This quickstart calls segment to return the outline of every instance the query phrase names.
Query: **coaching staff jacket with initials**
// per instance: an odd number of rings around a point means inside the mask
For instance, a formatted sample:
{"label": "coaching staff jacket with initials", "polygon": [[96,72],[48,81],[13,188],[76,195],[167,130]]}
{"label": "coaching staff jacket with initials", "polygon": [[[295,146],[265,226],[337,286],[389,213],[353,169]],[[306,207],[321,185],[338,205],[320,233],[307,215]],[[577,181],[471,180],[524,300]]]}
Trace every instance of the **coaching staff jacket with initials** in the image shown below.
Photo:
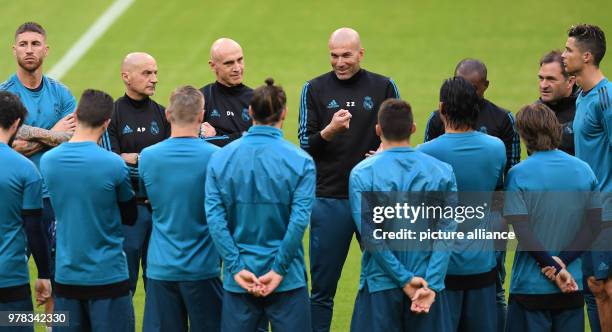
{"label": "coaching staff jacket with initials", "polygon": [[[139,153],[145,148],[155,144],[164,140],[170,136],[170,125],[166,119],[165,114],[165,108],[148,97],[142,100],[134,100],[126,95],[117,99],[114,104],[114,111],[107,132],[102,139],[102,146],[118,154],[125,153]],[[134,190],[138,192],[139,184],[138,169],[137,164],[127,164],[130,174],[131,179]]]}
{"label": "coaching staff jacket with initials", "polygon": [[307,286],[302,240],[305,230],[308,225],[314,200],[315,178],[315,167],[312,158],[291,143],[283,139],[281,130],[271,126],[256,125],[251,127],[245,135],[213,154],[208,164],[205,188],[205,209],[210,233],[217,249],[223,260],[224,290],[236,293],[247,293],[234,280],[233,275],[245,269],[259,276],[273,270],[284,277],[275,292],[287,291]]}
{"label": "coaching staff jacket with initials", "polygon": [[[377,149],[381,141],[374,131],[379,108],[382,102],[389,98],[399,98],[399,92],[393,81],[389,78],[362,69],[348,80],[339,80],[333,71],[322,75],[309,81],[304,85],[301,96],[298,135],[301,147],[307,151],[313,158],[316,164],[317,172],[317,186],[316,193],[317,197],[323,197],[347,199],[349,174],[352,168],[363,159],[368,151]],[[329,142],[322,138],[320,132],[330,123],[333,115],[341,109],[347,109],[352,115],[349,130],[338,134]]]}
{"label": "coaching staff jacket with initials", "polygon": [[205,86],[200,89],[205,98],[205,114],[204,121],[212,125],[216,131],[216,136],[207,138],[207,141],[221,147],[242,136],[252,125],[252,120],[249,115],[248,111],[249,105],[253,95],[253,89],[243,84],[231,87],[226,86],[218,82],[214,82]]}

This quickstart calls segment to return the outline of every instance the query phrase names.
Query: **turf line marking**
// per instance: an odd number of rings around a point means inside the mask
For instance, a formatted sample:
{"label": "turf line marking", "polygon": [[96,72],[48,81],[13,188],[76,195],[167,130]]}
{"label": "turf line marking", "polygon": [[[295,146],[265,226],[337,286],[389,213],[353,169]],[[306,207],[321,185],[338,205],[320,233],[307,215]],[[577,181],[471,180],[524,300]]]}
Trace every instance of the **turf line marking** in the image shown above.
{"label": "turf line marking", "polygon": [[130,6],[135,0],[115,0],[114,2],[97,20],[64,55],[51,69],[47,74],[49,76],[59,81],[81,58],[91,47],[108,29]]}

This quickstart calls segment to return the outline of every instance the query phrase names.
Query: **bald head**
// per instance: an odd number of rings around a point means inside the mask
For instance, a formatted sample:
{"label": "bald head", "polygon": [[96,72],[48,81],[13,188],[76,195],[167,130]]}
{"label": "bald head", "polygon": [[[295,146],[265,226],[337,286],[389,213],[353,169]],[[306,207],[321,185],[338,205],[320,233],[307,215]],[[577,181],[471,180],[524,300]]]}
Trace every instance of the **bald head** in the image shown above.
{"label": "bald head", "polygon": [[214,61],[219,61],[219,59],[223,57],[226,53],[237,52],[237,51],[242,53],[242,49],[240,45],[235,41],[229,38],[219,38],[212,44],[210,52],[210,59]]}
{"label": "bald head", "polygon": [[484,97],[484,93],[488,87],[489,83],[487,79],[487,69],[484,63],[479,60],[475,59],[471,59],[467,58],[460,61],[457,65],[455,69],[455,76],[463,77],[471,83],[476,89],[477,95],[482,98]]}
{"label": "bald head", "polygon": [[360,69],[360,63],[364,54],[364,50],[361,46],[359,34],[353,29],[344,27],[336,30],[331,35],[328,44],[330,52],[332,68],[338,79],[343,80],[351,79]]}
{"label": "bald head", "polygon": [[124,59],[121,66],[121,75],[126,87],[126,94],[131,98],[137,100],[143,99],[154,94],[157,82],[157,65],[155,59],[149,54],[141,52],[135,52],[127,55]]}
{"label": "bald head", "polygon": [[243,82],[244,64],[244,58],[241,46],[234,40],[227,38],[220,38],[213,43],[211,47],[209,63],[211,69],[215,74],[217,82],[229,87],[239,85]]}
{"label": "bald head", "polygon": [[154,64],[156,61],[150,54],[142,52],[134,52],[128,54],[123,60],[121,67],[121,72],[133,71],[137,67],[141,66],[144,64],[153,62]]}
{"label": "bald head", "polygon": [[356,49],[361,49],[361,44],[360,37],[357,31],[350,28],[344,27],[336,30],[332,33],[328,42],[330,49],[333,47],[337,47],[341,46],[348,47]]}

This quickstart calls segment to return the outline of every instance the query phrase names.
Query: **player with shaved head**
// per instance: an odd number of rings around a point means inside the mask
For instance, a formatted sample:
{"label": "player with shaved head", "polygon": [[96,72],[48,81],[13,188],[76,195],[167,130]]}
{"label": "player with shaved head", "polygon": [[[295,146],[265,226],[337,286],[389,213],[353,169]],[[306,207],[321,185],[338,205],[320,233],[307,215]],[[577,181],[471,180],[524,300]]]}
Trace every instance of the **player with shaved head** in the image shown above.
{"label": "player with shaved head", "polygon": [[[121,77],[125,85],[125,95],[116,100],[114,104],[114,112],[107,133],[103,138],[103,145],[108,149],[120,155],[129,168],[133,189],[138,193],[139,186],[138,165],[140,152],[145,148],[161,141],[170,136],[170,126],[165,116],[165,108],[151,99],[155,92],[158,81],[157,76],[158,67],[155,60],[150,54],[139,52],[127,54],[121,65]],[[129,273],[130,290],[134,293],[136,288],[140,264],[143,269],[143,279],[146,284],[146,262],[148,241],[151,231],[151,214],[145,204],[143,199],[139,199],[138,204],[139,217],[134,226],[122,226],[125,238],[123,247],[127,257]]]}
{"label": "player with shaved head", "polygon": [[360,63],[364,56],[364,52],[358,32],[350,28],[340,28],[332,33],[328,43],[332,71],[310,80],[304,85],[301,96],[298,133],[300,144],[314,159],[317,167],[317,180],[316,197],[311,218],[310,241],[310,268],[312,280],[311,300],[312,326],[314,331],[329,331],[333,313],[333,300],[341,273],[355,229],[348,200],[348,183],[350,170],[365,157],[366,153],[379,147],[380,140],[375,131],[379,106],[387,98],[399,98],[399,93],[395,84],[390,78],[362,69]]}
{"label": "player with shaved head", "polygon": [[248,112],[248,106],[254,91],[243,83],[244,65],[244,56],[241,46],[234,40],[227,38],[220,38],[213,43],[211,47],[209,63],[211,69],[215,74],[216,80],[200,89],[206,99],[204,122],[201,127],[200,136],[206,138],[210,142],[219,146],[223,146],[240,137],[252,126],[252,120]]}

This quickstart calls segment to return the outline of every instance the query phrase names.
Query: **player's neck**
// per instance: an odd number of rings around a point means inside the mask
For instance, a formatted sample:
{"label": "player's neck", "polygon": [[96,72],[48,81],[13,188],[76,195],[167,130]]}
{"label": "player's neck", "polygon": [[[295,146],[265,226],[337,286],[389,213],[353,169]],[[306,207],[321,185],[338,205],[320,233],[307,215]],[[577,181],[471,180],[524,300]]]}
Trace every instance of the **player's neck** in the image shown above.
{"label": "player's neck", "polygon": [[410,147],[410,141],[409,139],[404,141],[389,141],[383,138],[381,138],[382,146],[383,146],[383,150],[389,150],[387,149],[406,147]]}
{"label": "player's neck", "polygon": [[8,131],[4,130],[0,130],[0,143],[8,144],[12,136]]}
{"label": "player's neck", "polygon": [[39,87],[42,81],[42,66],[32,72],[28,71],[18,66],[17,72],[17,76],[22,85],[29,89],[35,89]]}
{"label": "player's neck", "polygon": [[91,128],[78,124],[74,134],[69,142],[73,143],[82,142],[92,142],[97,143],[100,138],[105,131],[104,127]]}
{"label": "player's neck", "polygon": [[141,101],[145,99],[150,96],[141,94],[131,90],[127,89],[126,91],[126,95],[131,99],[137,101]]}
{"label": "player's neck", "polygon": [[603,73],[601,72],[600,68],[593,66],[586,66],[576,77],[576,81],[579,86],[585,91],[589,91],[595,87],[604,77]]}
{"label": "player's neck", "polygon": [[460,128],[462,129],[453,128],[446,126],[445,129],[445,133],[466,133],[472,131],[474,130],[470,128]]}
{"label": "player's neck", "polygon": [[194,138],[199,136],[199,131],[200,127],[199,123],[194,125],[184,126],[180,126],[175,123],[171,123],[171,133],[170,137],[176,138],[177,137],[194,137]]}

